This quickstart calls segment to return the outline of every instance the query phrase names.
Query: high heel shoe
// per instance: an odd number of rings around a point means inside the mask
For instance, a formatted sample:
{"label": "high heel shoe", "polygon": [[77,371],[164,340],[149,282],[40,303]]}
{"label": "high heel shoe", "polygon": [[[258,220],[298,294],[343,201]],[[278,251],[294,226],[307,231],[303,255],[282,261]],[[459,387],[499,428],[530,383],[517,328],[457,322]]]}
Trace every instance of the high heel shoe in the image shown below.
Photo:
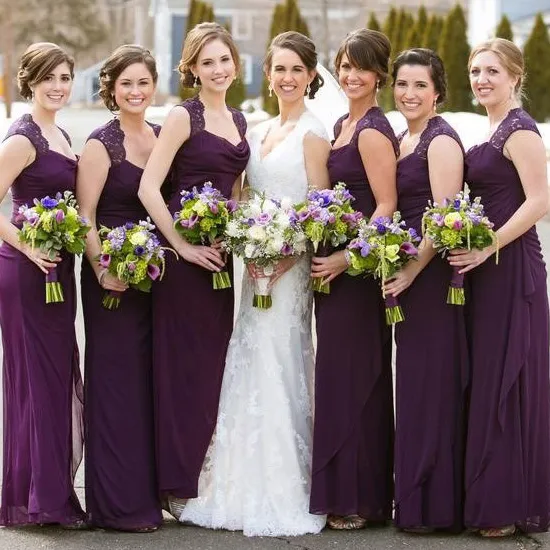
{"label": "high heel shoe", "polygon": [[162,509],[164,510],[177,520],[179,521],[182,514],[187,501],[187,499],[182,499],[171,496],[163,501],[162,505]]}

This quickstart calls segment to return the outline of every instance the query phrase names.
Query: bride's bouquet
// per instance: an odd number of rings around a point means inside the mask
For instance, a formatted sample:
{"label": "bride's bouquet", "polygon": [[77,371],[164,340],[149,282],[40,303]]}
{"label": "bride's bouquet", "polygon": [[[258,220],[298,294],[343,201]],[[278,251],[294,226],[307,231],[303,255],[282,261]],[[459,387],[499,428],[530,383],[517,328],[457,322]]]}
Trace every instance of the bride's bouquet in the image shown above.
{"label": "bride's bouquet", "polygon": [[[420,239],[413,228],[406,229],[399,212],[395,212],[392,219],[385,217],[379,217],[360,227],[358,236],[349,243],[347,249],[350,266],[347,271],[350,275],[366,274],[381,280],[382,288],[385,282],[390,279],[411,259],[416,257],[418,253],[416,246]],[[404,320],[404,315],[396,297],[387,295],[383,292],[385,303],[386,322],[390,325]]]}
{"label": "bride's bouquet", "polygon": [[[86,235],[90,229],[90,223],[78,214],[78,207],[75,197],[69,190],[62,194],[58,192],[54,198],[47,196],[41,199],[34,199],[34,206],[23,205],[18,208],[18,218],[24,221],[19,234],[20,241],[39,249],[53,259],[63,250],[73,254],[81,255],[85,251]],[[64,301],[62,286],[58,279],[56,268],[52,267],[46,276],[46,287],[45,300],[47,304]]]}
{"label": "bride's bouquet", "polygon": [[262,309],[268,309],[273,305],[269,287],[270,278],[274,271],[274,266],[280,259],[301,254],[306,251],[307,240],[297,219],[296,213],[290,200],[286,198],[279,200],[267,198],[263,195],[256,195],[239,207],[227,225],[225,232],[224,249],[242,258],[246,264],[253,263],[264,275],[254,279],[255,289],[253,301],[253,306]]}
{"label": "bride's bouquet", "polygon": [[[476,197],[472,203],[467,192],[459,192],[453,200],[445,199],[441,206],[434,202],[429,204],[423,216],[422,226],[423,232],[432,242],[434,248],[444,256],[448,251],[459,248],[474,249],[483,249],[497,241],[496,234],[493,230],[493,223],[485,216],[484,209],[480,197]],[[448,292],[447,299],[447,304],[460,305],[465,305],[464,280],[464,274],[459,273],[460,267],[453,267],[453,273]],[[498,264],[498,247],[497,249],[496,260]]]}
{"label": "bride's bouquet", "polygon": [[[222,236],[231,214],[236,210],[236,201],[227,200],[218,189],[214,188],[211,182],[206,182],[200,190],[195,187],[190,191],[185,190],[181,192],[181,210],[174,214],[174,226],[183,238],[191,244],[210,244]],[[223,289],[232,287],[228,271],[213,272],[213,289]]]}
{"label": "bride's bouquet", "polygon": [[[316,254],[321,243],[322,247],[321,254],[327,253],[327,246],[337,247],[347,242],[356,235],[358,226],[363,217],[362,213],[354,210],[351,206],[351,202],[355,199],[347,189],[344,183],[337,183],[333,189],[315,190],[309,191],[305,202],[296,207],[296,213],[306,236],[312,243]],[[313,290],[326,294],[330,294],[330,283],[323,283],[322,278],[313,278]]]}

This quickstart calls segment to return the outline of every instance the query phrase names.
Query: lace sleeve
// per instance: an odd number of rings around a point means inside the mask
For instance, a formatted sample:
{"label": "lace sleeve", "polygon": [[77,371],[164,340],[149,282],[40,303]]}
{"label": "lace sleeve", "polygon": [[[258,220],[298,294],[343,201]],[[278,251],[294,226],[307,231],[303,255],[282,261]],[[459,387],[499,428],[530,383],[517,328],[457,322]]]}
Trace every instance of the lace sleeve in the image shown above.
{"label": "lace sleeve", "polygon": [[247,131],[247,122],[242,112],[234,108],[230,108],[231,113],[232,111],[233,119],[239,132],[241,138],[244,139]]}
{"label": "lace sleeve", "polygon": [[308,112],[304,118],[304,123],[302,129],[302,137],[305,137],[308,133],[312,133],[317,136],[320,137],[328,142],[329,138],[327,131],[323,123],[313,114]]}
{"label": "lace sleeve", "polygon": [[399,144],[394,132],[387,118],[379,107],[374,107],[368,110],[362,119],[358,121],[354,134],[350,142],[357,143],[360,133],[366,129],[374,129],[378,131],[386,137],[391,142],[396,158],[399,156]]}
{"label": "lace sleeve", "polygon": [[341,132],[343,120],[349,116],[348,114],[344,115],[338,119],[334,126],[334,139],[336,140]]}
{"label": "lace sleeve", "polygon": [[112,165],[119,165],[125,160],[126,154],[123,143],[124,141],[124,133],[120,127],[120,123],[118,119],[112,119],[111,121],[93,131],[88,138],[88,140],[95,139],[101,142],[104,146],[110,158]]}
{"label": "lace sleeve", "polygon": [[491,137],[490,142],[493,146],[501,152],[503,149],[506,142],[513,133],[519,130],[529,130],[534,132],[540,136],[540,133],[534,120],[527,112],[520,108],[516,108],[511,110],[503,121]]}
{"label": "lace sleeve", "polygon": [[5,140],[14,135],[23,135],[29,140],[34,147],[37,155],[46,153],[49,149],[48,141],[43,136],[39,126],[34,122],[30,114],[26,114],[21,117],[12,123],[4,139]]}
{"label": "lace sleeve", "polygon": [[440,116],[437,116],[430,119],[426,128],[422,134],[416,149],[417,155],[424,159],[427,158],[429,147],[433,139],[441,135],[446,135],[454,139],[458,143],[464,155],[464,149],[460,138],[455,130]]}
{"label": "lace sleeve", "polygon": [[184,107],[188,111],[190,119],[190,137],[205,129],[204,112],[204,106],[200,100],[198,96],[192,98],[181,103],[180,106]]}

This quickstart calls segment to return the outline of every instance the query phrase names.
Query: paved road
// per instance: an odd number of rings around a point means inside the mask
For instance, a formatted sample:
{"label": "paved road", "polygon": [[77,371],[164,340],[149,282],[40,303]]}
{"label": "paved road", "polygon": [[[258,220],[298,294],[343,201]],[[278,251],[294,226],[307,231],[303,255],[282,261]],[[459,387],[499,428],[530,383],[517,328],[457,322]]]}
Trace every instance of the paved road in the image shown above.
{"label": "paved road", "polygon": [[[98,530],[87,532],[68,532],[55,527],[40,528],[30,527],[11,529],[0,529],[0,550],[28,550],[32,549],[57,550],[151,550],[185,549],[190,550],[375,550],[480,550],[484,549],[521,550],[550,549],[550,534],[530,536],[518,536],[499,542],[483,540],[473,534],[465,534],[458,536],[419,536],[400,533],[391,527],[367,529],[359,532],[341,533],[325,530],[321,535],[290,538],[259,538],[249,539],[238,533],[205,530],[189,526],[181,526],[168,518],[162,529],[152,534],[127,534]],[[64,110],[60,122],[69,132],[73,138],[75,150],[80,151],[86,137],[92,129],[108,119],[110,115],[102,110]],[[550,259],[550,221],[545,221],[538,225],[545,256]],[[83,503],[83,467],[77,474],[76,485],[79,496]],[[77,318],[77,331],[81,348],[83,344],[83,327],[80,309]],[[5,200],[0,209],[4,213],[9,212],[10,206]]]}

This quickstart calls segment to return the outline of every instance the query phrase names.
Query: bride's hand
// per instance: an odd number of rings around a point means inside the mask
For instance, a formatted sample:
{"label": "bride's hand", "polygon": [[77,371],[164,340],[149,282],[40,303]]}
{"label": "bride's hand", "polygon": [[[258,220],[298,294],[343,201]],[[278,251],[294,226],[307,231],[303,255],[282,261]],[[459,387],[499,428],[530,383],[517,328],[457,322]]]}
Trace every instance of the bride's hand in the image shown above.
{"label": "bride's hand", "polygon": [[293,267],[298,259],[298,256],[289,256],[279,261],[274,267],[274,271],[271,277],[270,276],[269,288],[272,288],[277,280]]}
{"label": "bride's hand", "polygon": [[323,283],[328,283],[334,279],[348,268],[348,264],[345,255],[345,251],[341,250],[333,253],[327,257],[320,257],[314,256],[312,260],[311,277],[316,278],[322,278]]}

